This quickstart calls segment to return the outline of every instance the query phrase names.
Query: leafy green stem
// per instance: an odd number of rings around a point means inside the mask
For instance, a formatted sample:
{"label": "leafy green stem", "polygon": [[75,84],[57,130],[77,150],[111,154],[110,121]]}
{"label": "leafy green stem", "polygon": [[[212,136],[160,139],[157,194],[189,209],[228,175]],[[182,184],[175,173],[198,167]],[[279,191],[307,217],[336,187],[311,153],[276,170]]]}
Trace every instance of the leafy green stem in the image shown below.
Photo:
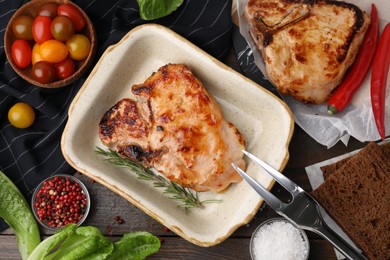
{"label": "leafy green stem", "polygon": [[197,192],[193,192],[188,188],[186,188],[172,181],[167,180],[167,179],[160,175],[155,174],[151,169],[145,167],[139,163],[123,157],[115,151],[109,149],[104,151],[101,147],[97,147],[96,153],[104,156],[105,158],[103,160],[115,166],[123,168],[127,168],[136,174],[138,179],[148,181],[152,181],[155,188],[156,187],[163,188],[163,194],[165,194],[171,199],[179,202],[178,207],[183,208],[187,213],[190,208],[203,208],[205,203],[221,202],[218,200],[208,200],[202,201],[200,200]]}

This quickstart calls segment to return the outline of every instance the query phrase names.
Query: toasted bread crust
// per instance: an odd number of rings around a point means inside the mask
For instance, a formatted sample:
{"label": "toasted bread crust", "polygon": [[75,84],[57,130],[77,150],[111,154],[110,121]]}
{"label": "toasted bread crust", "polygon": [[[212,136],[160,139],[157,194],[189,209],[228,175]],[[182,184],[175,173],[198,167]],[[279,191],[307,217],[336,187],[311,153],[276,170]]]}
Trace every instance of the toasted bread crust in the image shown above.
{"label": "toasted bread crust", "polygon": [[311,194],[348,235],[369,259],[390,259],[390,233],[388,232],[390,227],[389,211],[390,189],[390,169],[388,153],[388,147],[379,148],[376,143],[371,142],[356,155],[350,158],[340,167],[333,173],[329,175],[325,182],[315,190],[311,192]]}

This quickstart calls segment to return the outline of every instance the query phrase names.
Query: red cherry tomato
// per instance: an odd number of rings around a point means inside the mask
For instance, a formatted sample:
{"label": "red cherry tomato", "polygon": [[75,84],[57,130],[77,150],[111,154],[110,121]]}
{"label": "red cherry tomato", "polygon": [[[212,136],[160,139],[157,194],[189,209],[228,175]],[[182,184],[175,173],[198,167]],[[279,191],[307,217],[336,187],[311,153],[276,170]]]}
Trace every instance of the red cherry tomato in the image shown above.
{"label": "red cherry tomato", "polygon": [[34,20],[32,27],[32,31],[33,37],[36,43],[41,44],[46,41],[52,39],[53,37],[51,33],[51,21],[50,17],[46,16],[37,16]]}
{"label": "red cherry tomato", "polygon": [[58,4],[56,3],[49,3],[42,5],[39,9],[36,16],[47,16],[51,18],[52,20],[56,15],[57,17],[57,12]]}
{"label": "red cherry tomato", "polygon": [[36,63],[35,63],[32,68],[32,75],[35,80],[43,84],[44,84],[52,82],[56,80],[56,74],[54,66],[50,63],[45,61],[41,61]]}
{"label": "red cherry tomato", "polygon": [[66,59],[58,63],[54,64],[54,66],[56,73],[57,78],[62,79],[68,78],[70,76],[74,73],[75,69],[75,64],[73,60],[68,56]]}
{"label": "red cherry tomato", "polygon": [[86,21],[82,13],[74,6],[70,4],[62,4],[58,7],[57,11],[58,15],[68,16],[73,22],[75,26],[76,31],[80,31],[81,30],[85,27],[86,23]]}
{"label": "red cherry tomato", "polygon": [[19,40],[14,41],[11,48],[11,52],[12,58],[16,65],[20,68],[24,68],[28,67],[31,61],[31,57],[32,53],[31,48],[29,44],[26,40],[19,39]]}

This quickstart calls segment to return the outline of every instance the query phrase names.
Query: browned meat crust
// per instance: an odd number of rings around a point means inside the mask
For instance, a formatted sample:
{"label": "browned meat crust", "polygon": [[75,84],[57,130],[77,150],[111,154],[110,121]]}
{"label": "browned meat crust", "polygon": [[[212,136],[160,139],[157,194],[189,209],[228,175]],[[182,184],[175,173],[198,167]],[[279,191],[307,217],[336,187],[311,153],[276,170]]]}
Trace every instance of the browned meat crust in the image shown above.
{"label": "browned meat crust", "polygon": [[318,104],[325,102],[330,96],[332,91],[340,84],[348,68],[352,65],[369,24],[369,16],[355,5],[345,2],[321,0],[316,1],[292,0],[249,0],[246,9],[246,17],[251,25],[251,34],[259,49],[265,62],[268,76],[282,94],[290,94],[301,101]]}
{"label": "browned meat crust", "polygon": [[221,191],[232,183],[241,181],[241,177],[237,174],[231,166],[231,162],[235,162],[245,168],[245,163],[242,158],[242,151],[245,147],[243,138],[235,126],[225,120],[217,103],[208,93],[201,82],[192,74],[188,67],[180,64],[167,64],[154,73],[143,83],[132,87],[132,91],[138,101],[127,98],[120,101],[104,114],[99,126],[99,136],[103,143],[129,158],[140,162],[147,166],[152,166],[168,178],[182,185],[198,191]]}

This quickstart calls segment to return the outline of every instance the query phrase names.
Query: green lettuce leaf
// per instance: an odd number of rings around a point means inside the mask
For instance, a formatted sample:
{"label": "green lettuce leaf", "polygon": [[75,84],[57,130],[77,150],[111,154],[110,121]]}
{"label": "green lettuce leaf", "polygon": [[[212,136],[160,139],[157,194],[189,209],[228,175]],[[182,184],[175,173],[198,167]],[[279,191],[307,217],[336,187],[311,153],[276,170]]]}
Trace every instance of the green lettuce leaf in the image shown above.
{"label": "green lettuce leaf", "polygon": [[28,260],[38,260],[45,259],[46,255],[47,255],[60,243],[65,239],[75,232],[75,230],[77,226],[76,224],[71,224],[58,231],[53,235],[49,237],[40,243],[34,250],[29,257]]}
{"label": "green lettuce leaf", "polygon": [[177,9],[183,2],[183,0],[137,0],[139,6],[139,10],[141,18],[144,20],[152,20],[163,17],[168,15]]}
{"label": "green lettuce leaf", "polygon": [[107,238],[103,236],[98,228],[92,226],[78,227],[74,224],[70,224],[42,242],[37,246],[28,259],[29,260],[74,260],[78,259],[89,260],[103,260],[107,259],[114,260],[138,260],[143,259],[159,250],[160,246],[160,240],[156,237],[146,232],[136,232],[125,234],[122,239],[114,244]]}
{"label": "green lettuce leaf", "polygon": [[27,259],[28,257],[38,245],[41,240],[37,223],[32,213],[29,205],[21,193],[11,180],[6,175],[0,171],[0,217],[14,230],[19,250],[23,259]]}
{"label": "green lettuce leaf", "polygon": [[98,228],[91,226],[77,228],[73,233],[69,235],[66,239],[54,253],[53,253],[44,259],[49,260],[53,259],[57,260],[80,259],[90,259],[103,260],[112,252],[114,247],[111,241],[107,238],[103,236]]}
{"label": "green lettuce leaf", "polygon": [[152,254],[158,251],[160,247],[160,241],[158,238],[147,232],[135,232],[129,233],[124,235],[120,241],[114,243],[114,249],[111,255],[106,259],[111,260],[118,260],[122,259],[133,260],[143,259]]}

